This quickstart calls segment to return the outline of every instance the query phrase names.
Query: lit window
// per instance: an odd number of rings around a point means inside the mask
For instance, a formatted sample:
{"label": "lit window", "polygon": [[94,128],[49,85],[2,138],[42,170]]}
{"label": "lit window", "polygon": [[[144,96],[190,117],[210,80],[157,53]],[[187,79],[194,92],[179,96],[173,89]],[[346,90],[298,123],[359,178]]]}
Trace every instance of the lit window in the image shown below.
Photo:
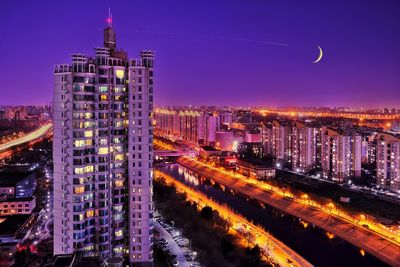
{"label": "lit window", "polygon": [[94,211],[92,210],[90,210],[86,212],[86,217],[89,218],[94,216]]}
{"label": "lit window", "polygon": [[117,78],[122,79],[124,76],[124,70],[116,70],[116,74]]}
{"label": "lit window", "polygon": [[123,154],[117,154],[119,155],[115,155],[115,160],[123,160],[124,157]]}
{"label": "lit window", "polygon": [[99,154],[101,155],[109,153],[108,152],[108,148],[106,147],[103,147],[99,148]]}
{"label": "lit window", "polygon": [[99,88],[99,92],[107,92],[108,90],[107,86],[100,86]]}
{"label": "lit window", "polygon": [[80,194],[84,193],[84,186],[78,186],[80,187],[75,187],[74,190],[75,195],[76,194]]}
{"label": "lit window", "polygon": [[90,166],[85,166],[85,173],[93,172],[94,170],[94,169],[93,165],[88,165]]}
{"label": "lit window", "polygon": [[84,168],[80,167],[76,167],[78,168],[74,168],[74,174],[84,174]]}
{"label": "lit window", "polygon": [[87,137],[93,137],[93,131],[89,130],[88,130],[84,132],[84,136]]}
{"label": "lit window", "polygon": [[85,142],[84,140],[75,140],[74,143],[75,148],[76,147],[80,147],[84,146]]}
{"label": "lit window", "polygon": [[119,230],[115,232],[115,236],[117,237],[121,237],[123,234],[122,230]]}

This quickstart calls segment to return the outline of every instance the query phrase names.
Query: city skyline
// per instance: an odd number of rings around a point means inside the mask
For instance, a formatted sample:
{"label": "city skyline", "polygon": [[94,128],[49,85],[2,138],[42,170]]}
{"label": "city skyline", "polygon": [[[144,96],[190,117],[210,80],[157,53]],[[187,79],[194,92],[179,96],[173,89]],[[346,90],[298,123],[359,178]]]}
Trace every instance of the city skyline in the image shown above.
{"label": "city skyline", "polygon": [[[157,51],[158,93],[155,97],[155,105],[181,105],[294,106],[340,106],[399,107],[400,92],[397,85],[400,81],[396,72],[400,66],[400,54],[395,47],[399,40],[399,19],[396,15],[400,9],[400,5],[392,0],[380,5],[373,1],[363,2],[320,4],[312,1],[306,4],[256,1],[248,5],[224,1],[218,3],[204,2],[198,4],[191,2],[175,1],[168,5],[160,1],[151,1],[131,3],[96,1],[96,9],[92,8],[93,2],[78,3],[82,8],[76,8],[76,2],[58,3],[44,2],[41,6],[33,2],[23,3],[2,3],[3,14],[1,20],[5,41],[1,44],[2,51],[8,51],[0,64],[0,70],[3,74],[3,85],[0,105],[44,104],[51,100],[52,88],[50,77],[55,62],[67,62],[72,53],[80,51],[88,55],[93,54],[93,47],[101,44],[101,32],[104,27],[109,6],[114,14],[114,27],[118,33],[117,38],[130,53],[147,47]],[[22,63],[24,67],[30,69],[18,83],[14,83]],[[319,63],[311,64],[319,55],[318,46],[322,47],[324,55]],[[44,49],[51,43],[53,49]],[[29,45],[27,50],[27,40],[33,40]],[[90,6],[91,14],[85,12]],[[287,10],[287,3],[293,7]],[[172,61],[175,67],[169,67]]]}

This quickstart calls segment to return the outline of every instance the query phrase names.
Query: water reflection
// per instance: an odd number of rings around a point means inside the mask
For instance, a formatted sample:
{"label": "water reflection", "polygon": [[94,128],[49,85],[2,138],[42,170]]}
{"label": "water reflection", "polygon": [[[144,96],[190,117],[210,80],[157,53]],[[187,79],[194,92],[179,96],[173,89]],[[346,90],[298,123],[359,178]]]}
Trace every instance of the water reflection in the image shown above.
{"label": "water reflection", "polygon": [[177,164],[163,166],[161,170],[189,186],[206,194],[219,203],[228,205],[229,207],[256,224],[262,225],[268,231],[316,266],[361,266],[365,267],[374,266],[388,266],[376,258],[345,241],[307,222],[264,204],[249,198],[228,188],[223,187],[199,176],[191,171]]}

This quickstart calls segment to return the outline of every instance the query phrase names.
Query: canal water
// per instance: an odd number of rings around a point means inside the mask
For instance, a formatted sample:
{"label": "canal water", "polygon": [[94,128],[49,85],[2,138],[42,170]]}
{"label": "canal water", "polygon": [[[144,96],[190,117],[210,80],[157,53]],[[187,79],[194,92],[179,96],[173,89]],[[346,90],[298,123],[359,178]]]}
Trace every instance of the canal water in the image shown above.
{"label": "canal water", "polygon": [[219,187],[211,185],[183,166],[176,164],[172,164],[158,168],[163,172],[168,174],[180,181],[193,188],[206,194],[216,201],[222,204],[226,204],[238,213],[242,215],[256,224],[264,226],[267,231],[294,250],[315,266],[328,267],[350,267],[389,266],[371,255],[367,253],[363,256],[359,248],[356,247],[344,240],[334,236],[319,228],[288,214],[286,214],[270,206],[262,207],[258,204],[247,200],[244,196],[234,195],[228,190],[224,191]]}

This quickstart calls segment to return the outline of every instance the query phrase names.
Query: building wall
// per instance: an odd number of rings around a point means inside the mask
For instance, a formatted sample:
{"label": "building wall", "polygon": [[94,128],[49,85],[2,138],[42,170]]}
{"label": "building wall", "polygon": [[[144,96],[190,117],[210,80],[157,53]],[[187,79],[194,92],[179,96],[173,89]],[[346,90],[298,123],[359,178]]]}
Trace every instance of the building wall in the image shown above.
{"label": "building wall", "polygon": [[132,264],[152,265],[152,154],[153,130],[152,126],[153,110],[153,53],[149,51],[142,51],[139,59],[125,59],[126,53],[122,51],[115,52],[107,47],[95,48],[95,59],[79,54],[73,55],[72,65],[56,65],[54,73],[54,130],[53,149],[54,171],[54,254],[65,254],[81,252],[87,255],[100,255],[103,259],[128,255]]}
{"label": "building wall", "polygon": [[377,139],[376,154],[377,183],[381,187],[397,193],[400,189],[400,139],[396,138],[393,136],[386,134],[380,134]]}
{"label": "building wall", "polygon": [[30,198],[28,199],[12,199],[7,201],[1,202],[0,203],[0,216],[23,215],[28,215],[32,214],[33,209],[36,207],[36,199],[34,198]]}

